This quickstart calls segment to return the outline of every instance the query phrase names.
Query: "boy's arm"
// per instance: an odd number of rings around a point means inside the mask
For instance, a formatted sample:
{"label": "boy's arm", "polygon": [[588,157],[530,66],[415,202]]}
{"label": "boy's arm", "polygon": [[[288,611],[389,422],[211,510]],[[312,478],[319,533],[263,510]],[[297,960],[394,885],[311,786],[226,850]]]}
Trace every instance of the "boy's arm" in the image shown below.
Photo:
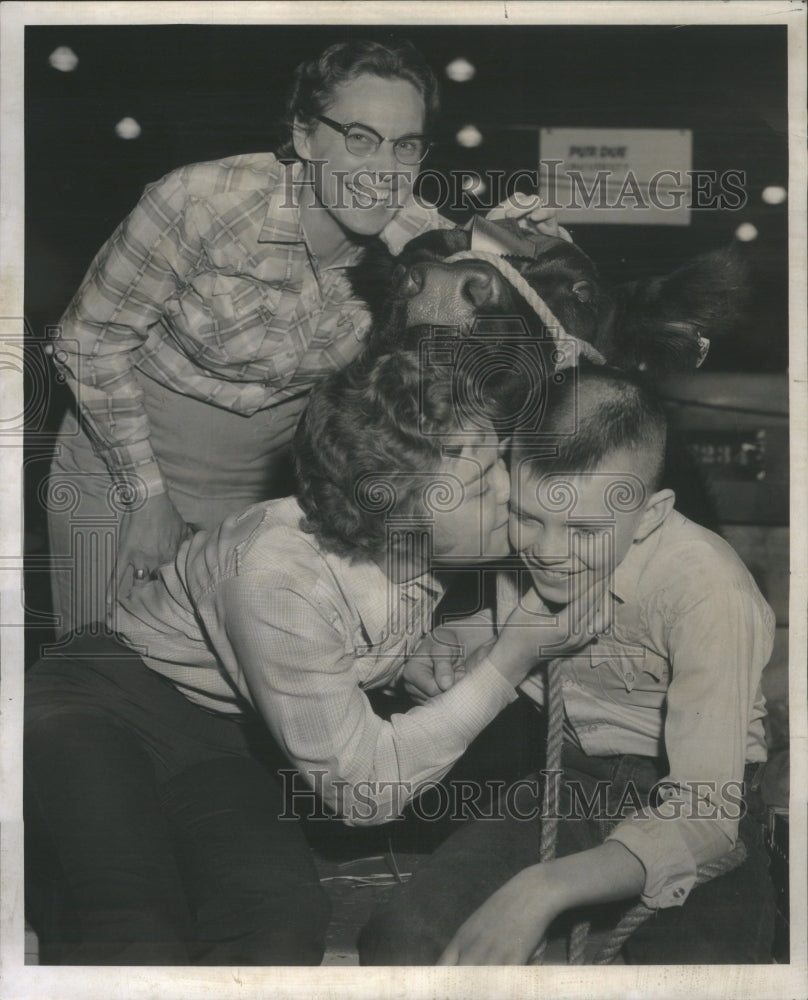
{"label": "boy's arm", "polygon": [[707,595],[692,595],[688,607],[675,614],[668,635],[671,678],[666,700],[664,743],[669,766],[655,807],[621,823],[609,836],[635,854],[647,870],[642,899],[651,909],[683,904],[694,884],[697,866],[720,858],[734,846],[742,807],[741,796],[749,726],[763,668],[771,655],[775,617],[757,592],[731,583],[713,588]]}
{"label": "boy's arm", "polygon": [[563,912],[574,907],[616,901],[636,896],[643,887],[646,872],[635,856],[618,843],[610,842],[589,850],[524,869],[493,894],[458,930],[439,960],[438,965],[493,965],[526,964],[544,936],[551,922]]}
{"label": "boy's arm", "polygon": [[577,906],[638,896],[651,908],[683,904],[695,880],[696,867],[725,854],[735,842],[749,721],[761,673],[771,653],[774,617],[757,591],[730,585],[699,597],[691,596],[688,607],[680,608],[668,633],[672,677],[667,699],[665,746],[669,761],[669,796],[656,809],[623,821],[601,847],[525,869],[508,882],[466,921],[445,951],[440,964],[526,963],[551,922],[561,911]]}

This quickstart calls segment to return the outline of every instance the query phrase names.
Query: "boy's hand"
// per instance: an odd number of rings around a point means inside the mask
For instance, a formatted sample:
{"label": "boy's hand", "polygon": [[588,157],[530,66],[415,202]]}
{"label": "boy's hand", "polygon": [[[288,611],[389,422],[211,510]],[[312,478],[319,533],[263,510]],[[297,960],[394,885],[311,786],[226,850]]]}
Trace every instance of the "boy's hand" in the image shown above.
{"label": "boy's hand", "polygon": [[521,599],[519,606],[512,612],[502,627],[497,641],[488,654],[489,659],[515,687],[542,661],[571,653],[590,643],[595,635],[603,633],[611,624],[612,612],[611,599],[599,590],[588,590],[561,609],[557,615],[551,614],[537,592],[531,588]]}
{"label": "boy's hand", "polygon": [[547,928],[557,914],[557,909],[540,890],[540,866],[533,866],[522,871],[499,889],[464,922],[438,961],[437,965],[525,965],[546,933]]}
{"label": "boy's hand", "polygon": [[438,965],[526,964],[544,936],[551,922],[560,914],[573,907],[611,902],[634,897],[642,890],[645,880],[645,870],[639,859],[619,842],[610,841],[588,850],[528,867],[507,882],[473,913],[458,930],[438,961]]}
{"label": "boy's hand", "polygon": [[426,636],[405,663],[402,675],[406,692],[416,703],[420,704],[448,689],[466,672],[462,654],[463,648],[456,633],[452,629],[442,626]]}

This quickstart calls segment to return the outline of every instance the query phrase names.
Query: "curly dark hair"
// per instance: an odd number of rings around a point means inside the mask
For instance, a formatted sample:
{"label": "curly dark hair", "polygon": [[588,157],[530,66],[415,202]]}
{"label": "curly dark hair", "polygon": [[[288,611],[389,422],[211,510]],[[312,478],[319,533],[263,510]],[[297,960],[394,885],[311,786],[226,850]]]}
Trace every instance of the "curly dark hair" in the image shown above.
{"label": "curly dark hair", "polygon": [[[419,353],[403,351],[360,360],[319,382],[312,392],[294,439],[295,468],[298,482],[298,498],[305,515],[303,525],[327,551],[357,559],[374,559],[385,552],[387,518],[391,513],[405,517],[419,514],[425,487],[424,473],[438,472],[445,456],[461,454],[462,444],[447,444],[448,436],[482,426],[481,421],[496,420],[497,402],[473,392],[472,375],[461,365],[424,365]],[[470,422],[467,400],[474,400],[474,415]]]}
{"label": "curly dark hair", "polygon": [[326,49],[317,58],[301,63],[295,71],[293,84],[287,98],[285,116],[282,124],[285,137],[276,152],[279,159],[290,160],[298,158],[292,139],[292,129],[296,119],[305,126],[314,127],[318,115],[325,113],[331,102],[335,88],[364,74],[376,76],[385,79],[401,79],[411,83],[422,96],[425,106],[425,131],[429,133],[438,114],[439,100],[437,79],[419,51],[409,41],[403,40],[391,46],[368,40],[336,43]]}

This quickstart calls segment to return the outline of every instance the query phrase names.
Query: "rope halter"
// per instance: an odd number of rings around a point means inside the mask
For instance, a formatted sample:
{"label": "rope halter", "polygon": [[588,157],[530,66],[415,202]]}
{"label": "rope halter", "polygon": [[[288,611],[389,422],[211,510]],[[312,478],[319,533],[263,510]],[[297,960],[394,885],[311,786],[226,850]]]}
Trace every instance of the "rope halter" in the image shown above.
{"label": "rope halter", "polygon": [[562,358],[556,362],[555,371],[576,366],[578,358],[585,358],[596,364],[602,365],[606,363],[605,358],[588,342],[568,334],[561,323],[546,303],[515,268],[500,254],[477,249],[458,252],[445,259],[443,263],[450,264],[465,260],[481,260],[491,264],[535,312],[553,340],[559,341],[563,339],[573,341],[578,350],[570,356],[567,351],[562,353]]}

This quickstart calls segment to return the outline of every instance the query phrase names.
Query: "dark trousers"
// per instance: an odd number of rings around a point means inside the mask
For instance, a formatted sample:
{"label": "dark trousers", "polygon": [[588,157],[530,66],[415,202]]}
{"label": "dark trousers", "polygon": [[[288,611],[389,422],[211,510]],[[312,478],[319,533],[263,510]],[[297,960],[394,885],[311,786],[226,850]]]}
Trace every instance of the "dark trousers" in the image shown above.
{"label": "dark trousers", "polygon": [[[535,793],[535,774],[530,781],[518,782],[501,799],[492,819],[477,819],[464,824],[442,844],[413,877],[372,914],[360,936],[359,951],[362,965],[433,965],[464,921],[504,884],[523,869],[539,862],[540,800]],[[747,815],[740,821],[740,836],[747,848],[747,860],[737,869],[693,889],[683,906],[660,909],[633,934],[623,949],[627,962],[635,964],[686,964],[759,963],[770,962],[774,920],[774,897],[763,840],[762,805],[747,789]],[[578,782],[588,801],[595,801],[597,781],[609,782],[609,810],[614,810],[630,781],[644,799],[666,771],[657,760],[627,755],[591,759],[575,748],[565,744],[559,814],[572,817],[559,820],[557,856],[565,856],[595,847],[604,840],[605,828],[596,818],[574,818],[569,782]],[[549,933],[568,931],[572,918],[589,920],[599,929],[614,926],[633,900],[563,915]]]}
{"label": "dark trousers", "polygon": [[24,777],[26,840],[26,894],[29,917],[40,935],[42,964],[310,965],[320,963],[331,909],[298,821],[278,818],[285,811],[281,786],[262,757],[270,738],[260,728],[197,707],[124,647],[106,636],[76,641],[68,657],[39,661],[26,678]]}

